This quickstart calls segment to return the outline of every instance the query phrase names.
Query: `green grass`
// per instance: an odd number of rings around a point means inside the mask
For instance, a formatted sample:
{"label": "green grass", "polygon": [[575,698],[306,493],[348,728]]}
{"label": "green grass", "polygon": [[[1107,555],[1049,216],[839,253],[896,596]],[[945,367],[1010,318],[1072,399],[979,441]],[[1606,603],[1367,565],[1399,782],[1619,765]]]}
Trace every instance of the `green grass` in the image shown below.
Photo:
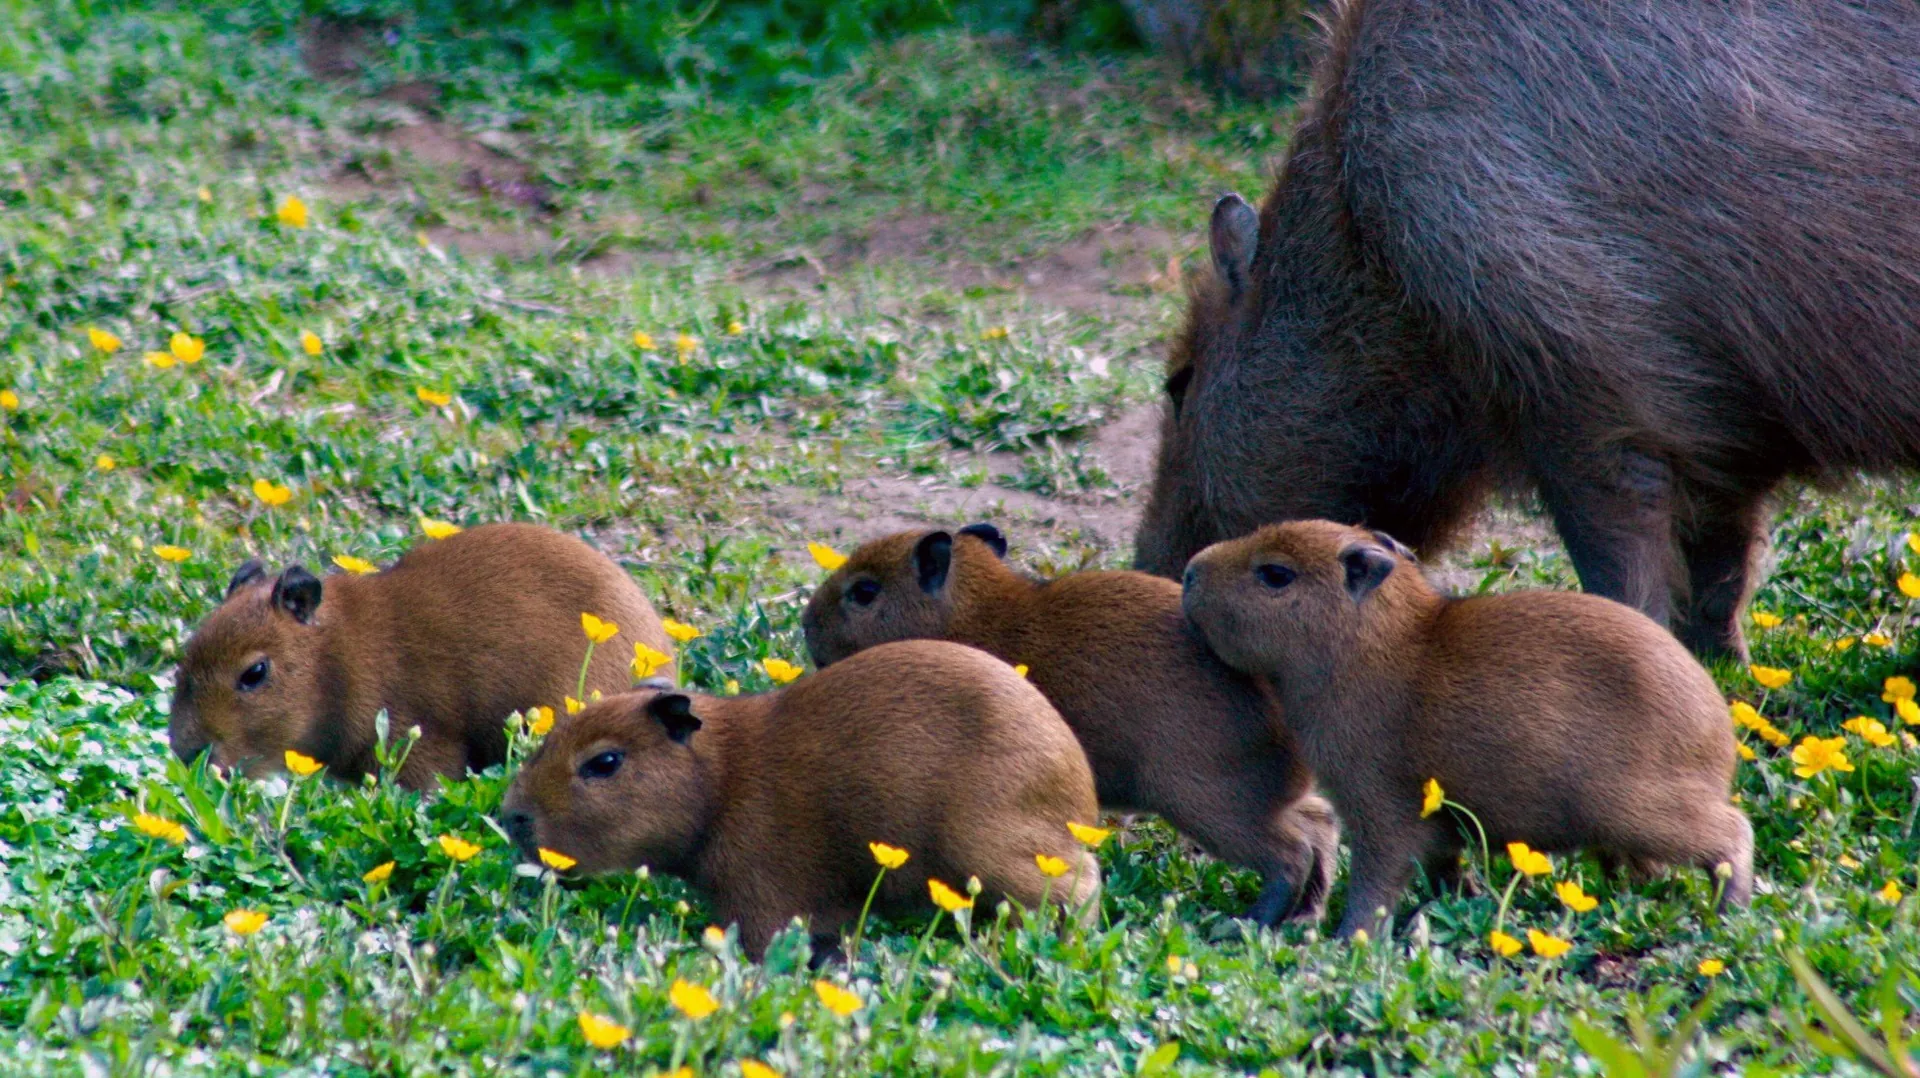
{"label": "green grass", "polygon": [[[970,949],[945,919],[916,966],[923,922],[879,926],[856,961],[828,972],[866,1001],[851,1019],[834,1019],[814,997],[799,933],[759,965],[706,938],[701,896],[663,877],[557,883],[517,866],[490,819],[507,777],[495,770],[425,800],[384,785],[227,781],[173,763],[163,741],[172,654],[241,560],[390,559],[418,538],[417,518],[540,520],[587,536],[631,567],[665,612],[709,630],[682,658],[693,683],[766,688],[756,659],[800,656],[795,615],[817,573],[803,549],[820,531],[788,510],[793,491],[839,494],[878,474],[1083,501],[1140,495],[1081,456],[1090,430],[1153,397],[1159,338],[1178,311],[1173,289],[1110,290],[1106,306],[1061,306],[978,268],[1028,265],[1113,224],[1192,238],[1218,189],[1257,190],[1286,128],[1285,112],[1218,99],[1136,56],[1055,54],[1020,40],[952,29],[870,46],[790,93],[704,97],[671,84],[574,85],[537,25],[518,51],[490,38],[371,45],[355,78],[325,83],[302,71],[290,12],[0,1],[0,381],[21,403],[0,418],[0,716],[0,1071],[30,1073],[666,1070],[676,1060],[719,1075],[757,1058],[786,1073],[1600,1072],[1590,1027],[1622,1039],[1635,1009],[1664,1037],[1711,990],[1694,1065],[1761,1073],[1858,1072],[1800,1032],[1813,1014],[1785,959],[1797,950],[1861,1013],[1892,970],[1898,1012],[1920,1011],[1917,904],[1875,897],[1890,880],[1916,891],[1917,751],[1847,740],[1855,771],[1797,778],[1787,754],[1757,741],[1738,790],[1756,825],[1763,889],[1749,913],[1714,915],[1711,882],[1692,874],[1628,886],[1575,859],[1556,866],[1601,899],[1593,913],[1568,914],[1541,881],[1520,886],[1506,928],[1559,931],[1575,944],[1564,959],[1493,958],[1486,943],[1510,869],[1496,857],[1488,896],[1432,900],[1400,938],[1349,947],[1302,928],[1257,933],[1235,918],[1259,890],[1254,877],[1194,855],[1158,822],[1135,821],[1102,851],[1108,886],[1097,927],[1062,938],[978,911]],[[1775,529],[1776,570],[1756,605],[1786,620],[1754,635],[1757,660],[1794,671],[1788,687],[1763,694],[1742,669],[1716,673],[1795,740],[1864,713],[1900,730],[1881,683],[1916,666],[1920,606],[1899,593],[1920,487],[1908,482],[1788,498]],[[377,94],[422,79],[440,87],[426,120],[505,151],[485,161],[547,190],[551,213],[472,191],[461,164],[415,160],[393,136],[424,117]],[[1568,584],[1561,554],[1482,541],[1455,568],[1492,588]],[[1013,519],[1015,555],[1041,567],[1123,563],[1125,550],[1064,527]],[[933,254],[870,262],[845,243],[927,216]],[[675,978],[711,987],[722,1008],[694,1024],[666,1003]],[[164,370],[142,361],[179,329],[205,338],[205,358]],[[611,1056],[584,1043],[582,1010],[629,1025],[633,1039]],[[456,252],[462,237],[511,236],[528,255],[505,262]],[[145,837],[127,823],[136,810],[184,823],[184,847]],[[220,919],[241,906],[271,914],[261,933],[240,939]],[[437,849],[439,834],[463,835],[483,852],[456,868]],[[311,206],[310,228],[280,225],[273,210],[290,194]],[[269,509],[249,491],[256,478],[290,486],[292,501]],[[88,343],[89,325],[123,338],[112,355]],[[191,551],[178,565],[153,555],[160,543]],[[1893,646],[1832,645],[1876,631]]]}

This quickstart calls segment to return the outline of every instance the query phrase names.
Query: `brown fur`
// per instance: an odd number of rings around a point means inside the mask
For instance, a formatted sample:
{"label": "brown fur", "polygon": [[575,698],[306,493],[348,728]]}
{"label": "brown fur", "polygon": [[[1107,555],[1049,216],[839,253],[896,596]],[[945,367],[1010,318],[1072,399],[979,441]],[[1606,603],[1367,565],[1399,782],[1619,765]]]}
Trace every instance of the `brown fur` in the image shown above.
{"label": "brown fur", "polygon": [[[507,715],[536,706],[558,707],[574,691],[587,644],[579,618],[584,611],[619,624],[619,635],[596,648],[586,682],[588,692],[625,692],[635,640],[671,655],[671,645],[649,600],[620,566],[577,539],[536,525],[495,523],[417,546],[388,569],[366,577],[341,573],[316,581],[297,565],[274,579],[253,562],[241,569],[225,600],[190,637],[179,667],[169,731],[173,751],[189,761],[211,746],[215,764],[253,771],[279,769],[289,748],[319,760],[338,778],[354,780],[374,768],[375,714],[386,708],[395,742],[415,724],[422,730],[397,778],[405,786],[428,789],[437,775],[455,779],[505,760]],[[292,581],[303,577],[320,600],[303,623]],[[250,692],[238,688],[243,672],[262,658],[270,664],[268,678]]]}
{"label": "brown fur", "polygon": [[[877,870],[867,843],[878,840],[910,851],[905,867],[888,873],[876,901],[880,909],[927,911],[929,876],[962,890],[971,875],[982,881],[981,908],[990,909],[1002,897],[1036,908],[1044,896],[1081,906],[1099,894],[1098,860],[1071,837],[1067,822],[1094,823],[1098,808],[1085,756],[1051,705],[1006,665],[975,649],[918,640],[881,647],[768,694],[726,698],[663,692],[625,693],[562,719],[514,779],[502,810],[506,828],[531,858],[542,846],[574,857],[581,873],[603,873],[647,866],[690,878],[712,897],[719,923],[738,923],[743,946],[756,958],[794,916],[805,918],[818,938],[830,935],[857,915]],[[583,777],[585,765],[609,751],[624,754],[617,770],[607,777]],[[1063,858],[1073,869],[1055,881],[1040,874],[1035,855]],[[663,713],[677,704],[692,714],[677,730]]]}
{"label": "brown fur", "polygon": [[1378,534],[1320,520],[1275,526],[1204,550],[1189,564],[1184,598],[1187,612],[1229,664],[1273,678],[1302,749],[1339,809],[1354,846],[1343,933],[1374,926],[1379,908],[1391,911],[1418,862],[1443,875],[1457,862],[1462,836],[1448,812],[1421,819],[1423,785],[1430,778],[1478,816],[1492,842],[1521,841],[1548,852],[1592,848],[1606,857],[1638,863],[1730,865],[1725,900],[1746,904],[1752,885],[1752,827],[1728,799],[1736,756],[1726,705],[1705,670],[1666,632],[1627,606],[1591,595],[1540,591],[1452,600],[1439,596],[1395,541]]}
{"label": "brown fur", "polygon": [[1539,492],[1588,591],[1620,600],[1669,625],[1699,654],[1744,651],[1739,618],[1764,538],[1769,494],[1787,477],[1826,478],[1920,467],[1920,395],[1898,390],[1920,379],[1920,78],[1920,8],[1905,0],[1726,3],[1716,0],[1499,0],[1463,5],[1407,0],[1347,0],[1332,18],[1332,43],[1281,174],[1244,246],[1222,248],[1216,210],[1215,279],[1199,285],[1169,368],[1170,411],[1135,564],[1171,577],[1199,547],[1276,520],[1324,518],[1388,529],[1427,554],[1445,545],[1496,486]]}
{"label": "brown fur", "polygon": [[[802,618],[811,657],[822,668],[881,642],[915,638],[952,640],[1030,667],[1029,678],[1059,710],[1088,753],[1103,805],[1158,812],[1214,855],[1263,873],[1270,880],[1252,915],[1263,923],[1320,917],[1337,861],[1338,829],[1275,715],[1277,706],[1263,685],[1222,665],[1183,616],[1176,584],[1134,572],[1084,572],[1041,583],[1018,573],[1003,562],[1004,540],[988,526],[976,525],[954,537],[945,532],[902,533],[864,544],[817,589]],[[931,589],[922,585],[923,564],[941,577]]]}

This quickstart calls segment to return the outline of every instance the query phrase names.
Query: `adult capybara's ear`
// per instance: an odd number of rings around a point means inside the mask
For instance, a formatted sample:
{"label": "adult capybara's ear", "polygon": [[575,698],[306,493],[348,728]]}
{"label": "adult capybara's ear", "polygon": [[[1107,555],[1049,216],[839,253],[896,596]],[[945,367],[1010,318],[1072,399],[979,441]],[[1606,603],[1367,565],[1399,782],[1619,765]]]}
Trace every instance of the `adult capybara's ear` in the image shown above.
{"label": "adult capybara's ear", "polygon": [[264,578],[265,574],[263,563],[256,559],[250,559],[238,567],[230,580],[225,593],[225,597],[230,597],[242,587]]}
{"label": "adult capybara's ear", "polygon": [[703,725],[701,720],[692,713],[690,697],[680,693],[664,693],[649,700],[646,706],[647,712],[662,724],[670,740],[679,744],[686,744],[694,733]]}
{"label": "adult capybara's ear", "polygon": [[286,569],[275,582],[271,598],[272,605],[286,613],[302,624],[310,624],[322,600],[323,583],[303,566],[296,564]]}
{"label": "adult capybara's ear", "polygon": [[933,595],[944,587],[950,569],[953,539],[949,532],[935,531],[921,538],[915,546],[913,553],[916,576],[923,591]]}
{"label": "adult capybara's ear", "polygon": [[1230,302],[1237,303],[1244,295],[1258,241],[1258,214],[1239,194],[1229,192],[1216,202],[1210,221],[1210,251],[1216,274],[1227,287]]}
{"label": "adult capybara's ear", "polygon": [[994,526],[985,522],[967,525],[959,530],[959,535],[967,535],[979,539],[993,549],[998,557],[1004,558],[1008,549],[1008,544],[1003,534]]}
{"label": "adult capybara's ear", "polygon": [[1346,587],[1355,601],[1361,601],[1387,579],[1397,566],[1398,560],[1387,550],[1370,542],[1350,545],[1341,551],[1338,557],[1345,569]]}

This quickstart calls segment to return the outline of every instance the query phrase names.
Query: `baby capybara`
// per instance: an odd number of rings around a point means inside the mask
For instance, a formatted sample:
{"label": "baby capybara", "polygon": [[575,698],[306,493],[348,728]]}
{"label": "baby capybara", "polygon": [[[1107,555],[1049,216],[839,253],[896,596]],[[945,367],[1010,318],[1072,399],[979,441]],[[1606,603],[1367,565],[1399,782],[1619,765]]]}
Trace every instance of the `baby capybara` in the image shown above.
{"label": "baby capybara", "polygon": [[1025,576],[1005,564],[1006,541],[995,528],[980,523],[959,530],[902,533],[866,543],[819,586],[801,619],[813,661],[822,668],[878,643],[911,638],[945,639],[981,648],[1008,662],[1027,665],[1031,681],[1056,706],[1087,752],[1103,806],[1156,812],[1216,856],[1262,873],[1269,881],[1250,915],[1262,923],[1320,917],[1337,861],[1338,830],[1326,801],[1311,793],[1311,779],[1276,714],[1278,704],[1262,685],[1220,663],[1182,613],[1177,584],[1135,572],[1082,572],[1043,582]]}
{"label": "baby capybara", "polygon": [[[504,826],[531,859],[541,847],[572,857],[583,874],[648,867],[689,878],[711,896],[719,923],[738,923],[743,946],[756,958],[795,915],[805,918],[817,939],[829,939],[858,914],[878,871],[868,843],[880,842],[909,851],[904,867],[888,872],[876,901],[880,909],[927,911],[929,877],[959,888],[978,876],[984,909],[1005,897],[1032,909],[1045,897],[1083,909],[1099,890],[1098,860],[1071,836],[1068,822],[1094,823],[1098,809],[1085,756],[1051,704],[1009,667],[983,652],[949,643],[918,641],[885,645],[767,694],[721,698],[662,689],[611,697],[559,722],[511,783],[502,811]],[[1042,854],[1065,861],[1068,871],[1050,881],[1035,858]]]}
{"label": "baby capybara", "polygon": [[1301,749],[1338,808],[1354,849],[1342,934],[1373,927],[1381,909],[1392,910],[1417,862],[1445,877],[1457,862],[1462,839],[1448,813],[1421,818],[1424,784],[1436,778],[1450,798],[1476,813],[1492,842],[1519,841],[1549,852],[1591,848],[1610,861],[1639,865],[1688,863],[1727,873],[1724,900],[1745,905],[1752,889],[1752,827],[1728,799],[1737,756],[1726,706],[1708,674],[1671,635],[1632,608],[1593,595],[1533,591],[1452,600],[1437,594],[1404,549],[1383,534],[1318,520],[1275,526],[1202,550],[1185,571],[1184,604],[1190,617],[1228,664],[1273,679]]}
{"label": "baby capybara", "polygon": [[422,730],[397,777],[408,788],[429,788],[435,775],[456,779],[506,759],[505,718],[535,706],[559,707],[575,691],[587,644],[580,615],[588,613],[619,625],[618,636],[597,646],[586,679],[587,692],[625,692],[635,641],[670,655],[671,645],[651,604],[623,569],[578,539],[529,524],[493,524],[417,546],[390,567],[373,575],[332,574],[323,581],[298,564],[271,578],[258,562],[247,562],[232,578],[224,602],[193,632],[179,667],[169,726],[171,747],[185,761],[212,747],[214,764],[254,771],[277,769],[290,749],[322,762],[334,777],[355,780],[375,767],[375,715],[385,708],[396,741],[413,725]]}
{"label": "baby capybara", "polygon": [[1159,470],[1136,550],[1136,567],[1175,578],[1198,548],[1277,520],[1321,518],[1382,528],[1430,555],[1500,486],[1538,491],[1587,590],[1637,607],[1701,654],[1743,651],[1739,612],[1751,587],[1771,493],[1786,477],[1840,477],[1920,467],[1920,156],[1920,8],[1906,2],[1663,0],[1345,0],[1333,14],[1331,43],[1279,179],[1258,215],[1235,195],[1216,205],[1211,232],[1214,273],[1194,294],[1187,328],[1172,350]]}

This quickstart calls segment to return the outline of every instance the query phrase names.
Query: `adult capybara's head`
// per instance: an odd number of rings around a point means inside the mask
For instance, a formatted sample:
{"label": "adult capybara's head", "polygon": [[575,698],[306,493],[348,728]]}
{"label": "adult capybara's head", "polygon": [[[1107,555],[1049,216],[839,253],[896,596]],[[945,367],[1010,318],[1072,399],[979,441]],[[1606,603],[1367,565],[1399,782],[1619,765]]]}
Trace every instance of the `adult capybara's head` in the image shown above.
{"label": "adult capybara's head", "polygon": [[944,530],[900,533],[864,544],[818,587],[803,614],[802,625],[807,646],[815,667],[822,668],[864,649],[896,640],[945,638],[954,610],[954,595],[946,585],[953,570],[956,542],[978,541],[997,558],[1005,555],[1007,542],[993,525],[973,524],[959,530],[958,537]]}
{"label": "adult capybara's head", "polygon": [[1304,521],[1264,527],[1252,535],[1206,547],[1188,562],[1183,578],[1183,608],[1222,659],[1238,669],[1317,685],[1351,652],[1361,636],[1389,632],[1409,607],[1404,592],[1426,590],[1410,552],[1386,534],[1324,521]]}
{"label": "adult capybara's head", "polygon": [[325,731],[316,728],[323,709],[324,656],[317,624],[324,591],[322,581],[298,564],[269,579],[261,563],[249,560],[232,577],[223,603],[198,627],[187,643],[178,670],[169,721],[170,746],[181,759],[189,762],[211,747],[213,764],[257,774],[282,766],[285,751],[293,748],[323,759]]}
{"label": "adult capybara's head", "polygon": [[577,714],[561,718],[512,781],[500,811],[504,828],[530,860],[544,847],[576,860],[575,871],[588,874],[629,870],[643,866],[680,873],[701,844],[713,814],[715,795],[706,764],[697,756],[694,744],[703,723],[695,712],[715,701],[657,688],[620,694],[592,704]]}

